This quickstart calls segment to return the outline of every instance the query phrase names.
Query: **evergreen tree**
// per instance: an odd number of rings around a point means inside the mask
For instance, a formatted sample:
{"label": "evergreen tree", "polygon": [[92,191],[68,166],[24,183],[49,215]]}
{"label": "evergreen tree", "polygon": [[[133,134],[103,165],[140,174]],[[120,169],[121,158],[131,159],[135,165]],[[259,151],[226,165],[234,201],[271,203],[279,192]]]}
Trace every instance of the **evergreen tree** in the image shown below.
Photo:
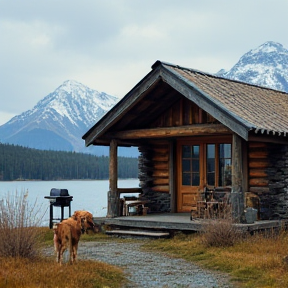
{"label": "evergreen tree", "polygon": [[[5,144],[0,143],[0,180],[5,181],[11,181],[20,179],[27,180],[55,180],[88,179],[109,179],[109,157],[105,156],[100,156],[100,157],[89,154],[71,152],[57,151],[38,150],[15,145]],[[138,178],[138,158],[118,157],[118,174],[119,178]]]}

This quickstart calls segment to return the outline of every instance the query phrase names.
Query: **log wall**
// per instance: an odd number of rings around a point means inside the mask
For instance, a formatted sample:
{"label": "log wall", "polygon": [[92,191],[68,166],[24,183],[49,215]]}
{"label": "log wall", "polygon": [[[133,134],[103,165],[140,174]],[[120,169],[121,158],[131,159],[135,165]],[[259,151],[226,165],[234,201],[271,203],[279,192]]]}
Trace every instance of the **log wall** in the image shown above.
{"label": "log wall", "polygon": [[139,159],[139,174],[140,186],[143,192],[143,198],[147,199],[151,201],[147,206],[149,207],[151,212],[171,212],[170,202],[169,173],[169,143],[165,142],[154,143],[150,143],[146,146],[140,146],[139,149],[140,154]]}
{"label": "log wall", "polygon": [[260,219],[288,219],[288,190],[287,186],[288,182],[288,146],[284,145],[258,142],[250,142],[248,151],[249,181],[249,191],[258,195],[260,199]]}

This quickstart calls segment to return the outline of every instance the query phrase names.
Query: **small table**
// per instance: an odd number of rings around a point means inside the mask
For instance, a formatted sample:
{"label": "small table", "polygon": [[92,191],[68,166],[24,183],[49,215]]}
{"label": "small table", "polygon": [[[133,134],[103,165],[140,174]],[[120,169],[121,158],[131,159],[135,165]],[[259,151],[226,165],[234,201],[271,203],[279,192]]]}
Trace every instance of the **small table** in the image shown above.
{"label": "small table", "polygon": [[130,215],[129,208],[137,206],[142,206],[143,209],[144,207],[144,205],[150,201],[144,200],[126,200],[125,202],[124,200],[123,207],[123,215],[128,216]]}

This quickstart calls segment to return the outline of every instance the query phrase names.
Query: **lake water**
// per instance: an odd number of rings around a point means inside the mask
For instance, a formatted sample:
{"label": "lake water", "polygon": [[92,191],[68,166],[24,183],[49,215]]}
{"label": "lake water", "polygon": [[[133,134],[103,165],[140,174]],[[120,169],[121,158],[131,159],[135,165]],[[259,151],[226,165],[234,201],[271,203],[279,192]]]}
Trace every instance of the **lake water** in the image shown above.
{"label": "lake water", "polygon": [[[28,192],[28,202],[33,206],[36,200],[36,204],[45,214],[43,220],[43,226],[49,225],[49,200],[44,198],[45,196],[49,196],[51,188],[68,189],[69,195],[73,196],[73,200],[71,203],[71,207],[72,215],[75,210],[86,210],[92,213],[94,217],[105,217],[107,213],[107,193],[109,189],[109,180],[88,180],[84,181],[78,180],[74,181],[13,181],[5,182],[7,181],[0,182],[0,199],[8,195],[6,194],[13,195]],[[128,179],[126,180],[118,180],[118,188],[135,188],[139,187],[139,179]],[[60,207],[54,207],[53,211],[54,215],[54,219],[60,217],[61,213]],[[65,217],[68,217],[68,207],[64,207]],[[121,197],[125,196],[125,194],[121,194]],[[136,193],[131,195],[137,195]]]}

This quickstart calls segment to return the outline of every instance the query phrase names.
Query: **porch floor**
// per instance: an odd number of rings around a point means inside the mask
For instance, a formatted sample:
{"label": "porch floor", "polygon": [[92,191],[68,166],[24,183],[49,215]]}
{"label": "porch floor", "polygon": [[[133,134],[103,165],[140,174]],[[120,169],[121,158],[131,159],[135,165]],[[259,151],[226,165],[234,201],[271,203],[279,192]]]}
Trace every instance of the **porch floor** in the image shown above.
{"label": "porch floor", "polygon": [[[161,230],[168,231],[166,230],[177,231],[201,231],[203,225],[216,220],[200,219],[190,220],[190,213],[164,213],[162,214],[150,214],[143,216],[124,216],[113,218],[104,218],[106,217],[98,218],[94,218],[95,223],[104,225],[103,224],[125,228],[138,229],[144,229]],[[252,224],[233,224],[238,228],[245,231],[251,232],[259,230],[271,229],[278,228],[288,225],[288,220],[259,220],[261,221],[256,221]]]}

